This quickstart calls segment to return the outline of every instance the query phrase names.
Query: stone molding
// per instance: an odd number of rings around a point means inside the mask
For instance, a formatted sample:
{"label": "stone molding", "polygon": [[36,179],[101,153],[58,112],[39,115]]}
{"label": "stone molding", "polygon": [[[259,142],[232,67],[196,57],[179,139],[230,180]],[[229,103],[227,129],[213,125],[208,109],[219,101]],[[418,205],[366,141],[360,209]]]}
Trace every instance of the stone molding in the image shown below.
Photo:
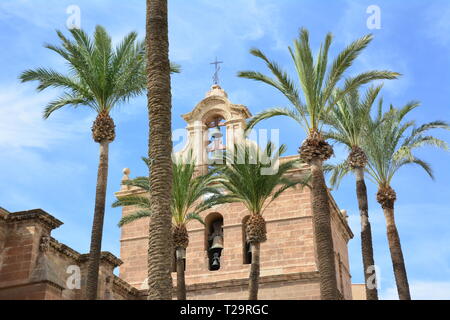
{"label": "stone molding", "polygon": [[[113,266],[113,267],[117,267],[123,264],[123,261],[118,258],[111,253],[109,252],[101,252],[100,262],[105,262]],[[86,262],[87,262],[89,258],[89,254],[81,254],[79,260],[81,263]]]}
{"label": "stone molding", "polygon": [[49,285],[55,288],[60,290],[64,290],[65,288],[56,283],[49,280],[44,280],[40,281],[37,281],[24,283],[12,285],[10,286],[0,287],[0,291],[16,288],[25,287],[34,285],[43,284]]}
{"label": "stone molding", "polygon": [[137,297],[139,294],[139,290],[132,286],[128,283],[122,279],[114,275],[113,283],[114,287],[114,292],[123,293]]}
{"label": "stone molding", "polygon": [[[313,272],[305,272],[285,274],[265,276],[261,277],[259,281],[260,285],[264,284],[280,282],[303,281],[320,281],[320,276],[318,270]],[[187,285],[187,291],[194,291],[211,289],[232,287],[247,286],[249,279],[247,278],[243,278],[239,279],[232,279],[206,283],[196,284]]]}
{"label": "stone molding", "polygon": [[34,221],[38,222],[42,224],[51,230],[55,229],[61,226],[63,223],[45,211],[41,209],[32,209],[34,210],[23,211],[10,213],[6,215],[6,221],[10,223],[28,221]]}
{"label": "stone molding", "polygon": [[[89,254],[81,254],[73,249],[64,244],[59,242],[52,237],[48,236],[42,236],[40,242],[40,249],[42,252],[46,252],[50,249],[74,260],[77,262],[82,263],[87,262],[89,258]],[[110,252],[105,251],[101,253],[101,262],[106,262],[114,267],[119,267],[124,262],[118,258]]]}
{"label": "stone molding", "polygon": [[48,236],[44,236],[41,238],[40,247],[41,251],[46,252],[50,249],[51,249],[55,252],[57,252],[76,261],[79,261],[81,254],[68,246],[64,244],[59,242],[55,239],[52,237]]}

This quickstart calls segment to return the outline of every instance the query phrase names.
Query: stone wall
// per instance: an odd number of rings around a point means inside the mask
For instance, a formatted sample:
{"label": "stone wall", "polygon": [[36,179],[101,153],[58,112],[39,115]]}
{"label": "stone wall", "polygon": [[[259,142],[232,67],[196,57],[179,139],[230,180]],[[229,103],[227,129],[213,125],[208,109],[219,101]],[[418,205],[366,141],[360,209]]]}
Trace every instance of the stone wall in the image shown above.
{"label": "stone wall", "polygon": [[[80,288],[84,288],[87,266],[87,255],[79,253],[51,237],[51,231],[63,223],[40,209],[29,211],[10,213],[5,210],[0,211],[0,299],[40,299],[51,300],[55,299],[74,300],[81,299],[84,293],[81,289],[77,289],[76,282],[70,281],[79,269]],[[114,268],[123,263],[109,252],[102,252],[99,277],[98,299],[135,299],[138,291],[119,279],[113,274]]]}
{"label": "stone wall", "polygon": [[[308,188],[295,188],[287,191],[266,208],[264,214],[267,224],[267,241],[261,245],[261,285],[261,298],[270,299],[318,299],[320,295],[316,259],[310,193]],[[250,214],[241,203],[219,205],[201,214],[206,221],[212,215],[220,214],[223,218],[224,244],[221,259],[221,268],[217,271],[209,271],[205,227],[196,220],[188,226],[190,240],[186,255],[186,282],[188,289],[188,299],[246,299],[250,264],[244,264],[243,249],[244,244],[243,219]],[[140,290],[147,288],[147,252],[148,218],[125,225],[122,229],[121,238],[121,259],[125,262],[120,267],[120,277]],[[336,274],[340,291],[344,299],[352,299],[347,243],[353,236],[344,217],[333,200],[331,199],[333,239],[336,257]],[[124,188],[115,195],[119,197],[128,194],[143,194],[141,190]],[[290,175],[299,177],[308,172],[309,168],[305,166],[301,169],[292,171]],[[121,215],[125,216],[133,212],[134,208],[126,207]],[[171,274],[176,286],[176,273]],[[289,280],[282,280],[284,277],[293,277]],[[315,273],[317,277],[308,277]]]}

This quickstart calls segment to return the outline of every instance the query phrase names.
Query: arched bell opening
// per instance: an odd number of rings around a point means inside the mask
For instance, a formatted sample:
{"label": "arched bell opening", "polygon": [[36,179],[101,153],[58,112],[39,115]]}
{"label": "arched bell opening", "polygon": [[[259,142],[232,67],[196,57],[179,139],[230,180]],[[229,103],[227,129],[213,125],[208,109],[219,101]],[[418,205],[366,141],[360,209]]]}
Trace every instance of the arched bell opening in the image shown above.
{"label": "arched bell opening", "polygon": [[208,269],[211,271],[216,271],[220,269],[221,265],[221,257],[224,246],[223,220],[223,216],[219,213],[215,212],[208,215],[205,219],[205,250],[207,251],[208,259]]}
{"label": "arched bell opening", "polygon": [[223,164],[225,160],[226,140],[227,134],[224,117],[220,114],[213,113],[205,119],[205,124],[208,130],[206,146],[207,160],[209,165],[219,164]]}

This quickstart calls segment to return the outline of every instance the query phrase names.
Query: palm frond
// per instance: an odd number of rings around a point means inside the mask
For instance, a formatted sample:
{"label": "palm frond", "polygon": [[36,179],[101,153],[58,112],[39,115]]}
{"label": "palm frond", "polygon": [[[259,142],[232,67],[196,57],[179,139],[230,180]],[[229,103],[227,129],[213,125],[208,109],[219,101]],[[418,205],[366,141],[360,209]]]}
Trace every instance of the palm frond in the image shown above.
{"label": "palm frond", "polygon": [[351,169],[346,161],[336,164],[332,164],[328,163],[324,164],[323,169],[326,174],[331,173],[330,180],[330,185],[334,188],[339,188],[341,182],[344,177],[351,172]]}
{"label": "palm frond", "polygon": [[148,197],[142,196],[138,196],[128,195],[130,196],[125,196],[120,198],[114,202],[113,201],[112,207],[114,208],[118,207],[131,206],[136,206],[140,208],[149,209],[150,209],[151,205],[151,203]]}
{"label": "palm frond", "polygon": [[185,221],[188,222],[194,220],[198,221],[199,222],[204,225],[205,225],[205,223],[203,219],[199,214],[194,213],[190,213],[186,215]]}
{"label": "palm frond", "polygon": [[266,174],[265,170],[278,161],[279,157],[286,149],[284,145],[275,149],[273,144],[269,142],[263,150],[259,149],[255,144],[236,144],[233,154],[227,154],[227,166],[222,166],[219,170],[222,179],[220,183],[227,192],[223,194],[212,197],[210,201],[216,204],[234,202],[240,202],[244,204],[250,212],[262,214],[263,213],[268,200],[277,198],[281,193],[290,188],[299,185],[303,185],[304,180],[297,181],[286,178],[286,174],[289,170],[294,169],[297,162],[296,160],[279,163],[277,169],[269,171],[272,174]]}
{"label": "palm frond", "polygon": [[122,227],[125,225],[141,219],[144,218],[153,216],[150,210],[139,210],[135,212],[134,212],[131,214],[124,217],[119,221],[118,226],[118,227]]}
{"label": "palm frond", "polygon": [[282,108],[271,108],[260,113],[251,118],[247,124],[246,131],[250,131],[252,129],[260,122],[266,119],[269,119],[278,116],[284,116],[288,117],[292,119],[301,125],[303,124],[304,119],[301,113],[299,113],[296,109]]}
{"label": "palm frond", "polygon": [[367,170],[374,180],[381,186],[389,186],[397,171],[405,165],[412,164],[417,165],[426,171],[429,176],[433,179],[433,173],[430,165],[424,161],[417,158],[414,154],[415,149],[425,146],[431,146],[446,150],[448,150],[448,146],[446,142],[426,133],[433,129],[449,129],[448,125],[442,121],[435,121],[416,127],[414,121],[404,121],[405,117],[413,110],[419,106],[419,103],[413,101],[400,108],[396,108],[391,105],[387,112],[377,118],[382,118],[382,122],[378,125],[372,134],[368,136],[365,145],[365,149],[369,159]]}
{"label": "palm frond", "polygon": [[[34,70],[26,70],[19,77],[22,82],[38,81],[37,90],[41,91],[50,88],[64,89],[65,96],[53,101],[47,107],[43,117],[47,117],[53,112],[65,106],[87,105],[97,112],[106,111],[108,112],[117,105],[146,92],[146,70],[145,43],[137,41],[137,34],[132,32],[125,36],[117,46],[113,49],[111,38],[103,26],[97,26],[91,38],[84,30],[76,29],[70,30],[69,36],[65,36],[62,31],[56,31],[61,45],[45,44],[46,48],[56,53],[66,61],[68,68],[67,73],[60,73],[54,70],[45,68],[38,68]],[[180,72],[180,66],[171,63],[171,72]]]}
{"label": "palm frond", "polygon": [[45,108],[43,114],[43,118],[45,119],[49,118],[52,113],[61,108],[67,106],[71,106],[76,107],[80,105],[90,105],[90,102],[83,97],[81,96],[75,96],[71,94],[66,93],[65,95],[59,97],[54,100],[49,102]]}
{"label": "palm frond", "polygon": [[[273,108],[257,115],[251,119],[248,125],[249,130],[261,121],[276,116],[288,116],[298,122],[308,135],[313,131],[320,132],[323,126],[327,124],[330,110],[345,97],[354,93],[361,86],[375,80],[386,79],[396,79],[400,74],[389,71],[368,71],[346,80],[343,88],[338,90],[339,82],[344,79],[345,74],[354,62],[371,41],[373,36],[367,35],[355,41],[338,54],[334,61],[329,65],[329,54],[333,37],[331,33],[327,34],[315,59],[311,49],[308,30],[301,28],[297,39],[294,40],[293,46],[288,48],[293,63],[298,77],[298,84],[295,84],[288,74],[274,61],[270,59],[260,50],[252,49],[250,53],[263,61],[272,76],[256,71],[243,71],[238,73],[239,76],[245,78],[265,83],[283,93],[291,104],[289,108]],[[374,88],[369,94],[365,103],[374,103],[369,100],[378,94],[380,88]],[[300,91],[304,101],[301,101]]]}

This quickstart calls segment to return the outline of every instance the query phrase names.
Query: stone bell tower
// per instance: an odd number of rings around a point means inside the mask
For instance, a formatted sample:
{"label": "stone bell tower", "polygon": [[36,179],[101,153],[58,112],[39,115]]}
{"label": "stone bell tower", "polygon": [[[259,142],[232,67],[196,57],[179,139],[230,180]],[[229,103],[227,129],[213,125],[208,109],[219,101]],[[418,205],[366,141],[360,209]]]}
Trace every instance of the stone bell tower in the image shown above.
{"label": "stone bell tower", "polygon": [[[261,270],[259,295],[260,299],[320,299],[319,275],[314,239],[310,191],[306,188],[297,188],[288,190],[268,206],[264,213],[267,226],[267,241],[261,245]],[[209,210],[201,213],[205,226],[195,220],[188,225],[190,243],[186,251],[185,272],[188,299],[247,299],[248,281],[251,257],[245,234],[245,224],[250,214],[241,203],[231,203],[216,206]],[[243,140],[246,120],[252,116],[246,106],[230,103],[226,92],[216,83],[207,93],[205,98],[189,113],[182,116],[187,123],[188,142],[179,155],[186,155],[192,150],[200,173],[204,173],[208,168],[208,162],[215,158],[214,153],[232,149],[234,144]],[[148,217],[123,226],[121,237],[121,256],[120,277],[138,289],[145,295],[147,272]],[[352,299],[347,243],[353,236],[348,224],[346,215],[340,211],[330,194],[331,219],[335,254],[336,270],[339,291],[343,299]],[[141,189],[123,187],[115,196],[134,195],[145,195]],[[310,170],[307,164],[290,171],[288,175],[293,178],[299,178]],[[126,216],[136,209],[131,207],[123,207],[122,216]],[[281,158],[281,162],[299,157],[295,155]],[[175,287],[176,272],[174,268],[172,275]],[[122,178],[129,179],[129,169]]]}
{"label": "stone bell tower", "polygon": [[[211,154],[217,158],[222,150],[232,150],[235,143],[238,143],[244,139],[244,132],[246,124],[246,120],[252,116],[246,106],[233,104],[229,101],[227,93],[218,85],[215,83],[207,93],[205,98],[189,113],[182,116],[187,123],[187,127],[188,141],[185,147],[179,154],[186,156],[188,152],[192,151],[194,157],[200,173],[205,173],[211,161]],[[220,127],[225,127],[225,132],[226,146],[220,140],[224,134],[220,131]]]}

